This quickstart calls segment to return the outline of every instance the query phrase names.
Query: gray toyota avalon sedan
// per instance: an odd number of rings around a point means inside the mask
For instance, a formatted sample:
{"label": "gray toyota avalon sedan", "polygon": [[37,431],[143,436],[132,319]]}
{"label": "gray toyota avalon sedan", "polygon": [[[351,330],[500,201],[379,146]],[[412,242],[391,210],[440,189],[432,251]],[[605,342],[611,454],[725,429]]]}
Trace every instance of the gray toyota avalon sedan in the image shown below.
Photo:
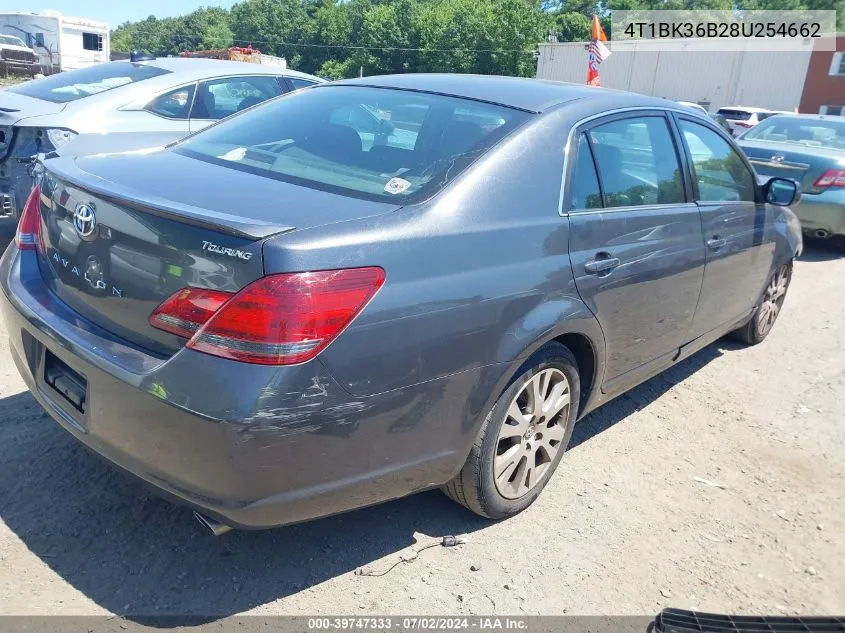
{"label": "gray toyota avalon sedan", "polygon": [[341,512],[435,487],[482,516],[501,519],[523,510],[540,494],[563,456],[576,421],[595,408],[730,332],[750,345],[764,340],[779,314],[802,243],[799,223],[788,207],[799,195],[792,180],[759,178],[731,138],[713,122],[668,101],[586,87],[502,77],[416,75],[366,78],[323,85],[269,102],[156,151],[45,160],[43,176],[27,201],[15,241],[0,261],[0,304],[16,365],[36,399],[71,435],[112,462],[193,509],[218,533],[230,527],[265,528]]}

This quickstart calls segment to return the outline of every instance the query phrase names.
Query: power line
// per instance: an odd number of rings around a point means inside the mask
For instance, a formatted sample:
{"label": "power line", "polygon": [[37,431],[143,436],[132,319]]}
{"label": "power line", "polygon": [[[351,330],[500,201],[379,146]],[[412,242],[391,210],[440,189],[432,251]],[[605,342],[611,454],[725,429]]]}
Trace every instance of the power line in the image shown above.
{"label": "power line", "polygon": [[[268,44],[276,46],[334,49],[365,50],[374,50],[386,52],[429,52],[452,53],[464,52],[469,53],[510,53],[533,54],[534,50],[518,49],[504,49],[440,48],[404,47],[383,47],[333,44],[296,43],[277,40],[239,40],[234,38],[230,40],[232,44]],[[173,33],[168,36],[172,39],[179,37],[196,39],[200,36],[180,33]],[[130,36],[141,34],[154,35],[158,34],[148,31],[130,31]]]}

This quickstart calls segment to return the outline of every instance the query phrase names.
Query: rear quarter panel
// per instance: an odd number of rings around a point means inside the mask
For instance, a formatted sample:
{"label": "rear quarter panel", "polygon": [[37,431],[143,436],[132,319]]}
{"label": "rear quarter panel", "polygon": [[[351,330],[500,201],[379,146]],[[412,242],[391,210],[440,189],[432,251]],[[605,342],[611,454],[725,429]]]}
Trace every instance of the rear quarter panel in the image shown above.
{"label": "rear quarter panel", "polygon": [[466,372],[477,374],[467,393],[453,394],[467,422],[486,410],[522,362],[537,346],[563,332],[582,332],[603,349],[597,322],[579,299],[573,281],[568,252],[568,219],[558,214],[567,117],[558,110],[532,120],[428,202],[376,217],[285,234],[266,242],[264,250],[266,273],[378,265],[386,270],[386,284],[352,325],[319,357],[342,386],[355,396],[369,396]]}

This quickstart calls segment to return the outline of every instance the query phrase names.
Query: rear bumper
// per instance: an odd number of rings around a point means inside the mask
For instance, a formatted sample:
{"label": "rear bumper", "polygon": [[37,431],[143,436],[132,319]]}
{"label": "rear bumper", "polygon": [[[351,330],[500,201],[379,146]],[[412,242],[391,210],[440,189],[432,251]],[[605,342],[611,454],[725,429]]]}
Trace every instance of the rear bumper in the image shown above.
{"label": "rear bumper", "polygon": [[837,191],[830,190],[820,194],[803,194],[798,205],[791,208],[799,219],[804,232],[814,236],[818,230],[824,232],[826,236],[845,235],[845,188]]}
{"label": "rear bumper", "polygon": [[[12,245],[0,261],[0,313],[5,323],[14,360],[30,391],[45,410],[80,442],[177,501],[208,514],[233,527],[263,528],[298,522],[381,502],[447,482],[461,466],[472,440],[471,433],[448,417],[443,407],[444,390],[468,390],[476,378],[468,373],[369,398],[354,398],[341,388],[318,361],[285,368],[252,366],[183,350],[166,360],[154,357],[111,337],[76,315],[49,293],[40,278],[34,253],[18,253]],[[47,350],[86,379],[88,399],[83,413],[78,412],[44,381],[44,357]]]}

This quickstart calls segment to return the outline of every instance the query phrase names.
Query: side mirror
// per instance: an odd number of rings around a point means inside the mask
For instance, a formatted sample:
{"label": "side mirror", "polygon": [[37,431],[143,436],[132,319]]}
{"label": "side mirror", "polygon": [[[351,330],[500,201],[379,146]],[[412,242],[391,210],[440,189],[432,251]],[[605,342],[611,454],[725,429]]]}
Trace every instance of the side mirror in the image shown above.
{"label": "side mirror", "polygon": [[764,188],[765,200],[768,203],[780,206],[789,206],[800,200],[800,195],[797,183],[795,181],[784,178],[775,177],[770,179],[766,184]]}

